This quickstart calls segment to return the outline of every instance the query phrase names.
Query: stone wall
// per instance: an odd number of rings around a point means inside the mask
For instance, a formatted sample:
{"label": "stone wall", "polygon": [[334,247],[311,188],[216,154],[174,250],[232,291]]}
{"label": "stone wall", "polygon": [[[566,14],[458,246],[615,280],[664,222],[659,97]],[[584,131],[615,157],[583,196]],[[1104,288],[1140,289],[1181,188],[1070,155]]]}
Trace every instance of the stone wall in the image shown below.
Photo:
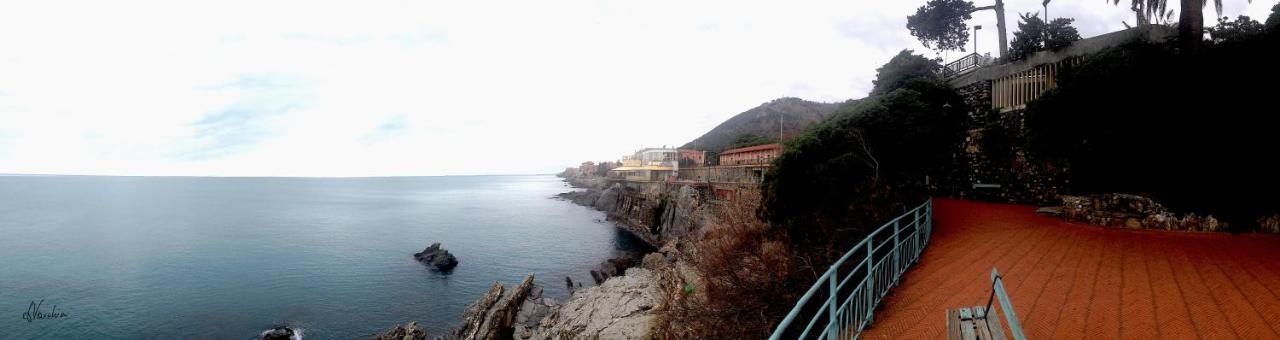
{"label": "stone wall", "polygon": [[1066,165],[1039,159],[1025,147],[1028,143],[1026,136],[1025,113],[1021,110],[999,112],[990,108],[990,82],[979,82],[957,89],[971,109],[966,121],[967,134],[961,144],[956,147],[953,157],[952,172],[941,180],[947,185],[935,185],[942,194],[960,198],[987,201],[1039,205],[1056,205],[1059,201],[1058,196],[1065,192],[1068,167]]}
{"label": "stone wall", "polygon": [[1190,214],[1179,215],[1171,212],[1162,205],[1147,197],[1129,194],[1103,194],[1087,196],[1063,195],[1062,217],[1066,220],[1103,226],[1136,229],[1151,229],[1193,231],[1223,231],[1227,229],[1227,224],[1211,216],[1201,216]]}

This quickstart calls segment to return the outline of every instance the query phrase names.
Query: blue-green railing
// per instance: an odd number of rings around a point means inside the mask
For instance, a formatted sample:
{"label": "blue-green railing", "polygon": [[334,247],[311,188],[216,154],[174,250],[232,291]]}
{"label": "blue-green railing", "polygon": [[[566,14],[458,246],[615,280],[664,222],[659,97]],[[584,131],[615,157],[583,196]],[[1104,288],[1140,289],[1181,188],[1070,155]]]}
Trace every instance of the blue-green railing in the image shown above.
{"label": "blue-green railing", "polygon": [[899,216],[873,231],[832,265],[801,298],[775,330],[769,339],[798,338],[855,339],[872,321],[875,308],[892,287],[896,285],[909,266],[917,261],[929,241],[932,229],[932,204],[930,200]]}

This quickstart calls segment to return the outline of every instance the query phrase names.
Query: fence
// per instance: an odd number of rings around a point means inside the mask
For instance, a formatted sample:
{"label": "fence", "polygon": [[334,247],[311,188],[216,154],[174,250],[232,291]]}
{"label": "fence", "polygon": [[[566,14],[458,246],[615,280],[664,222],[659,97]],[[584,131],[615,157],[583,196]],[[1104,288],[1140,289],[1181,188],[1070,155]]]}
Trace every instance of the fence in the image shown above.
{"label": "fence", "polygon": [[976,53],[971,53],[945,65],[942,71],[944,77],[954,76],[970,70],[975,69],[980,66],[982,60],[980,55]]}
{"label": "fence", "polygon": [[896,285],[909,266],[917,261],[929,241],[932,229],[932,204],[930,200],[897,217],[873,231],[832,265],[800,299],[771,335],[769,339],[798,338],[854,339],[872,322],[875,308],[892,287]]}
{"label": "fence", "polygon": [[1006,111],[1025,108],[1026,103],[1039,98],[1044,92],[1057,87],[1057,82],[1061,69],[1078,66],[1084,58],[1074,57],[1051,63],[1036,66],[1029,69],[993,79],[991,85],[992,107]]}

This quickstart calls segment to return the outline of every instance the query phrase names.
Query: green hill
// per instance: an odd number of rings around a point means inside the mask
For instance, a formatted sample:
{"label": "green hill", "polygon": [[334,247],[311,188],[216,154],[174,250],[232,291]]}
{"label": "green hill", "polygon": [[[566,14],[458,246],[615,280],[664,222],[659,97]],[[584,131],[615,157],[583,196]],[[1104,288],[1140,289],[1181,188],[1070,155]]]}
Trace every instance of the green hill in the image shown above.
{"label": "green hill", "polygon": [[841,104],[813,102],[797,98],[787,97],[771,101],[736,115],[717,126],[703,135],[681,147],[711,151],[718,151],[743,145],[738,144],[754,144],[778,142],[780,116],[782,120],[782,131],[784,139],[789,139],[800,134],[811,125],[821,121],[835,110]]}

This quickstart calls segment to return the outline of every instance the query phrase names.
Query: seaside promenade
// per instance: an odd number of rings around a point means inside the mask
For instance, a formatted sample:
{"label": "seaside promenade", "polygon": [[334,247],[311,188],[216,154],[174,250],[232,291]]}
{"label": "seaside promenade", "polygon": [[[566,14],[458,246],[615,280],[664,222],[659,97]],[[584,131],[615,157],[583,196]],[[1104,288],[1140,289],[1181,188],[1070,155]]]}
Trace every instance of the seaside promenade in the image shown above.
{"label": "seaside promenade", "polygon": [[1280,235],[1209,233],[1117,229],[1070,223],[1034,214],[1034,207],[935,199],[935,229],[932,243],[877,310],[874,324],[861,335],[868,339],[904,338],[917,339],[945,339],[945,311],[950,308],[985,304],[990,291],[989,276],[993,266],[1000,270],[1025,333],[1030,339],[1195,339],[1280,339],[1280,260]]}

